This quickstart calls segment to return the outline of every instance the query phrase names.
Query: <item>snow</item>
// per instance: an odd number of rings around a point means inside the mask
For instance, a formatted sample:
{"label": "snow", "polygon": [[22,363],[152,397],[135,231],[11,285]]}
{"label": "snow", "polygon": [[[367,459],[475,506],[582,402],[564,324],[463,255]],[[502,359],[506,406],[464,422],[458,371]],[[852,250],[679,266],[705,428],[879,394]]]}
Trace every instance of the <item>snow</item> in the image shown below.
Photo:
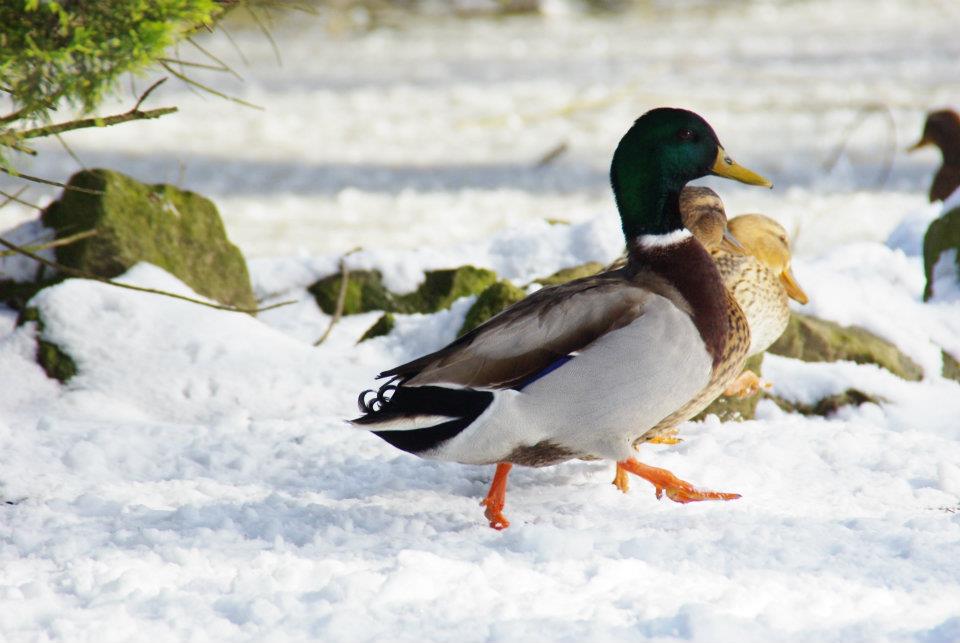
{"label": "snow", "polygon": [[[43,290],[32,302],[44,316],[44,336],[74,356],[80,373],[65,385],[48,378],[34,360],[38,329],[0,305],[0,638],[6,640],[641,641],[957,641],[960,627],[960,384],[940,377],[941,348],[960,357],[960,297],[942,294],[923,304],[922,233],[941,208],[925,203],[935,156],[897,157],[889,182],[874,186],[883,131],[870,118],[850,136],[848,157],[827,176],[818,165],[855,117],[857,100],[889,103],[903,146],[919,133],[924,109],[946,103],[951,75],[958,50],[945,5],[889,2],[845,5],[760,3],[613,24],[556,9],[534,32],[527,21],[449,23],[441,20],[353,37],[310,38],[306,30],[281,40],[287,64],[279,69],[255,62],[241,96],[269,104],[269,117],[163,88],[184,113],[125,134],[118,128],[70,140],[79,156],[153,180],[176,180],[178,159],[189,162],[183,183],[215,198],[231,235],[246,252],[258,298],[297,303],[252,317],[77,279]],[[639,110],[663,102],[687,104],[707,114],[734,158],[776,180],[771,192],[712,181],[732,214],[756,209],[774,215],[798,238],[794,272],[812,300],[804,311],[845,324],[859,324],[893,342],[925,369],[923,382],[906,382],[877,367],[849,363],[809,364],[767,355],[763,371],[779,396],[806,404],[853,387],[881,400],[820,417],[800,417],[762,400],[755,421],[686,423],[679,446],[645,446],[639,457],[704,487],[743,494],[736,502],[681,505],[657,499],[639,479],[626,497],[613,488],[611,463],[581,462],[512,472],[505,513],[513,525],[503,533],[488,529],[479,506],[493,469],[416,459],[343,422],[356,414],[356,396],[381,370],[452,341],[472,298],[434,315],[400,315],[391,335],[355,344],[379,313],[344,317],[321,347],[311,346],[330,323],[305,290],[317,278],[334,272],[343,253],[352,269],[378,268],[396,291],[412,291],[426,270],[473,262],[523,286],[562,267],[614,258],[623,246],[604,174],[613,142]],[[186,285],[156,267],[140,263],[121,278],[129,283],[191,295]],[[0,213],[20,242],[43,238],[32,213],[11,206]],[[73,167],[51,147],[38,157],[30,173],[64,179]],[[536,171],[531,162],[561,139],[571,150],[554,164]],[[30,265],[0,258],[2,274],[30,277]],[[551,117],[573,99],[604,105]],[[252,60],[269,48],[238,33]]]}

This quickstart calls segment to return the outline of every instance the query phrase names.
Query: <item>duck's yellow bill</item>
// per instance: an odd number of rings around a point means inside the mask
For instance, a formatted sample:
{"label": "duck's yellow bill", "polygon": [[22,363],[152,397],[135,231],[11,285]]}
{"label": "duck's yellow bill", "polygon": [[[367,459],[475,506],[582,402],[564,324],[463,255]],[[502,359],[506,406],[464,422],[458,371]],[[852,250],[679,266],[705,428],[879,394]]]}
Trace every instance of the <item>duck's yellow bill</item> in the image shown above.
{"label": "duck's yellow bill", "polygon": [[743,183],[771,188],[773,187],[772,182],[760,175],[738,164],[730,158],[722,147],[718,146],[718,151],[716,159],[711,169],[712,173],[718,176],[732,179]]}
{"label": "duck's yellow bill", "polygon": [[912,152],[928,145],[933,144],[933,140],[925,136],[918,141],[918,142],[911,146],[907,148],[907,152]]}
{"label": "duck's yellow bill", "polygon": [[788,296],[801,304],[807,304],[809,300],[807,295],[799,285],[792,273],[791,269],[788,266],[780,275],[781,282],[784,286]]}

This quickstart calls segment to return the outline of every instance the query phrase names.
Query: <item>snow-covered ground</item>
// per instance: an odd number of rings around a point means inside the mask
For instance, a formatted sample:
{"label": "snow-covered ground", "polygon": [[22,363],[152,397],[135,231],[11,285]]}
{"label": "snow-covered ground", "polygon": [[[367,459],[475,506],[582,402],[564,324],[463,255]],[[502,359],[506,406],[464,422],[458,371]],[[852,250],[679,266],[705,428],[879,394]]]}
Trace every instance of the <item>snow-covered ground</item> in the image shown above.
{"label": "snow-covered ground", "polygon": [[[957,641],[960,632],[960,384],[939,377],[941,348],[960,356],[960,298],[948,288],[922,304],[921,234],[939,208],[925,205],[934,155],[896,156],[889,181],[877,188],[887,136],[882,115],[870,116],[849,140],[849,155],[829,174],[821,166],[861,107],[880,102],[891,107],[900,150],[919,133],[923,110],[955,100],[956,9],[948,3],[752,3],[606,22],[577,16],[485,22],[436,22],[341,39],[299,25],[281,40],[285,67],[270,66],[268,45],[240,33],[253,64],[238,94],[269,107],[265,115],[170,88],[160,101],[182,105],[177,117],[70,139],[86,164],[118,167],[147,180],[174,180],[212,196],[248,257],[258,296],[299,302],[253,318],[73,279],[36,297],[49,337],[75,357],[81,373],[65,386],[48,379],[34,362],[37,329],[0,306],[0,500],[0,639],[9,640],[637,641]],[[506,512],[513,525],[501,534],[488,528],[478,505],[493,469],[422,461],[344,424],[376,372],[452,340],[471,299],[433,316],[401,316],[393,334],[355,345],[377,313],[346,317],[318,349],[310,345],[330,323],[304,291],[350,247],[362,245],[350,265],[383,269],[394,289],[411,289],[426,269],[473,262],[521,284],[565,266],[615,257],[622,242],[604,176],[612,147],[636,113],[660,103],[684,104],[708,116],[734,158],[776,180],[771,193],[715,181],[731,214],[759,208],[799,232],[795,274],[810,296],[809,312],[887,336],[926,370],[923,382],[905,382],[871,365],[801,363],[768,355],[764,371],[782,397],[807,402],[852,386],[883,400],[825,418],[790,415],[763,401],[755,422],[686,424],[681,445],[644,448],[640,457],[706,487],[744,494],[737,502],[684,505],[658,500],[640,480],[626,497],[611,487],[611,464],[578,462],[512,474]],[[132,283],[186,292],[185,286],[153,266],[139,265],[124,277]],[[70,159],[51,148],[26,170],[59,179],[71,173]],[[562,141],[570,150],[551,166],[534,169],[536,158]],[[0,229],[29,217],[27,210],[0,209]]]}

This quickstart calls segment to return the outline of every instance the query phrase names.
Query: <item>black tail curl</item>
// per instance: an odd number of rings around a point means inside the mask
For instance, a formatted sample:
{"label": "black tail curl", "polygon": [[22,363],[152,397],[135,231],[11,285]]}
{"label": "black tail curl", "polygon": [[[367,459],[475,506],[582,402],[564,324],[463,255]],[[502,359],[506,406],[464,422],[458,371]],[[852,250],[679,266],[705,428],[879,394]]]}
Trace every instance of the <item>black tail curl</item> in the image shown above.
{"label": "black tail curl", "polygon": [[399,376],[398,376],[389,380],[376,390],[372,389],[368,389],[361,392],[358,398],[358,406],[361,413],[367,414],[374,413],[384,408],[390,401],[394,393],[407,379]]}

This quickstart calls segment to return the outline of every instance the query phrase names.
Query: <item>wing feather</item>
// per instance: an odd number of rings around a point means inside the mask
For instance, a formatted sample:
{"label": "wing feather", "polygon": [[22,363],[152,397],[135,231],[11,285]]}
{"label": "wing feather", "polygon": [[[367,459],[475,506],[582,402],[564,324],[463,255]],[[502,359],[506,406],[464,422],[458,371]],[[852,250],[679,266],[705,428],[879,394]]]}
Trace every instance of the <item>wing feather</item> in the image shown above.
{"label": "wing feather", "polygon": [[606,334],[629,324],[642,315],[651,292],[627,277],[624,270],[614,270],[538,291],[504,311],[442,349],[382,373],[379,377],[402,377],[409,385],[446,384],[486,388],[510,388],[551,365],[559,358],[582,349]]}

